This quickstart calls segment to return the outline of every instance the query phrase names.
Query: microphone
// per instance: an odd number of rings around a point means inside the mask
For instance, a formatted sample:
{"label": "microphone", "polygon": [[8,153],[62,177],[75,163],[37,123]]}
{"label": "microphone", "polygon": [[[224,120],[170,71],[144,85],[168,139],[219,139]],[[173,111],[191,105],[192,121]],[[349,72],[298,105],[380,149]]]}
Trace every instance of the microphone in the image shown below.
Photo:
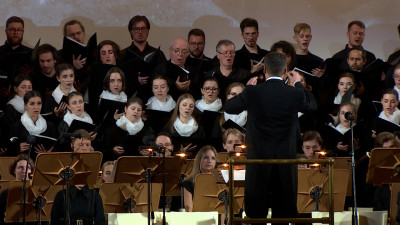
{"label": "microphone", "polygon": [[346,120],[350,120],[351,121],[355,120],[355,119],[354,115],[350,112],[346,112],[344,116]]}
{"label": "microphone", "polygon": [[81,134],[71,133],[66,133],[61,135],[63,136],[61,137],[66,138],[66,137],[73,138],[82,138]]}
{"label": "microphone", "polygon": [[32,135],[28,135],[27,138],[27,142],[30,144],[34,144],[36,141],[36,136]]}

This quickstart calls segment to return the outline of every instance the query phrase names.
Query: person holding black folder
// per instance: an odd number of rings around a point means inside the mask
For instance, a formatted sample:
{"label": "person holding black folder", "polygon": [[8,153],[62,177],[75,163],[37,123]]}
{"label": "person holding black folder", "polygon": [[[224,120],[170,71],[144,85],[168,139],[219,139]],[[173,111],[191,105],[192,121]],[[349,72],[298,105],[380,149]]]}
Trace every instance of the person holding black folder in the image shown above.
{"label": "person holding black folder", "polygon": [[13,124],[10,128],[9,138],[14,140],[14,142],[10,147],[9,151],[10,155],[16,155],[20,153],[25,152],[25,153],[29,150],[30,146],[28,142],[28,136],[32,135],[36,137],[36,142],[32,144],[34,148],[32,151],[32,158],[35,158],[37,153],[50,151],[54,147],[58,133],[56,128],[53,123],[44,119],[40,114],[42,106],[42,99],[40,93],[36,91],[31,91],[26,93],[24,97],[24,106],[26,111],[22,115],[20,120]]}
{"label": "person holding black folder", "polygon": [[10,126],[19,120],[22,115],[25,111],[24,105],[24,101],[23,99],[26,93],[32,90],[32,80],[29,76],[25,75],[19,75],[14,79],[13,86],[13,92],[11,100],[7,102],[4,113],[4,117],[2,118],[4,122],[3,126],[5,134],[8,134],[8,130]]}
{"label": "person holding black folder", "polygon": [[200,124],[205,128],[206,136],[211,137],[221,137],[216,135],[214,131],[219,129],[219,119],[222,114],[221,110],[222,106],[222,100],[218,97],[219,91],[219,87],[218,80],[214,77],[209,77],[204,80],[202,88],[200,89],[202,94],[202,98],[196,101],[196,115]]}
{"label": "person holding black folder", "polygon": [[74,87],[75,76],[75,72],[73,66],[67,63],[62,63],[64,64],[59,64],[56,68],[56,77],[59,83],[59,84],[56,88],[51,95],[47,96],[43,105],[42,113],[47,114],[52,114],[51,119],[58,124],[58,123],[62,117],[65,113],[66,107],[67,106],[66,99],[67,95],[72,92],[77,91]]}
{"label": "person holding black folder", "polygon": [[[89,114],[85,112],[85,107],[83,99],[83,95],[79,92],[70,92],[67,97],[67,111],[62,120],[59,124],[58,128],[60,141],[60,145],[62,145],[69,142],[63,137],[65,133],[70,133],[74,132],[77,128],[80,129],[84,129],[91,133],[91,139],[94,140],[97,134],[92,132],[94,127],[93,121]],[[70,129],[74,123],[78,121],[82,122],[80,126],[73,126],[74,131]],[[87,129],[91,127],[92,129]]]}
{"label": "person holding black folder", "polygon": [[98,103],[98,107],[96,115],[96,123],[103,123],[100,131],[101,134],[103,132],[103,128],[110,126],[118,119],[124,114],[124,107],[127,101],[127,96],[124,92],[126,88],[126,80],[124,72],[120,68],[116,67],[112,67],[112,68],[108,70],[105,77],[103,81],[103,90],[99,97]]}
{"label": "person holding black folder", "polygon": [[96,51],[96,61],[91,64],[85,72],[89,73],[80,79],[80,82],[82,86],[82,93],[84,93],[84,99],[86,103],[89,103],[89,108],[88,106],[87,111],[92,115],[97,112],[99,102],[98,99],[103,90],[107,90],[109,85],[107,83],[107,88],[104,88],[104,80],[107,75],[108,71],[112,68],[116,67],[119,62],[120,56],[120,47],[114,41],[108,40],[104,40],[98,44]]}
{"label": "person holding black folder", "polygon": [[396,131],[400,131],[400,110],[396,107],[399,105],[398,92],[393,89],[386,89],[382,96],[381,100],[382,110],[379,114],[377,118],[373,121],[372,136],[373,137],[382,132],[387,131],[392,133]]}
{"label": "person holding black folder", "polygon": [[143,104],[141,99],[137,97],[129,98],[125,107],[125,114],[118,119],[114,125],[106,130],[105,141],[105,145],[107,146],[107,150],[103,154],[103,161],[116,160],[120,156],[139,156],[139,146],[152,146],[154,143],[154,133],[151,127],[148,126],[141,120]]}
{"label": "person holding black folder", "polygon": [[163,75],[157,75],[153,77],[151,83],[152,87],[152,91],[154,96],[150,98],[146,104],[146,108],[145,113],[147,118],[147,122],[153,129],[155,133],[159,133],[171,117],[172,112],[175,108],[176,104],[175,100],[169,94],[169,87],[168,78]]}

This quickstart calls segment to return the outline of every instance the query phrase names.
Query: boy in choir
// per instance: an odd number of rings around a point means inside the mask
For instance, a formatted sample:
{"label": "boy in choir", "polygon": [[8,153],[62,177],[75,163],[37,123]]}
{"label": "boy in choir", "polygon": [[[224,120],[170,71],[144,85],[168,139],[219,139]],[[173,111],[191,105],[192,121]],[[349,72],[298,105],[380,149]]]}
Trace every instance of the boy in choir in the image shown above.
{"label": "boy in choir", "polygon": [[33,75],[32,74],[33,80],[33,85],[35,90],[39,91],[41,95],[45,98],[53,92],[59,83],[56,78],[56,69],[58,54],[56,48],[49,44],[41,44],[35,52],[36,58],[35,65],[35,69]]}
{"label": "boy in choir", "polygon": [[263,60],[264,56],[268,54],[268,51],[259,47],[257,44],[257,40],[259,36],[259,29],[257,20],[252,18],[245,18],[240,22],[241,36],[243,38],[244,44],[242,48],[236,51],[235,59],[234,62],[235,66],[242,68],[248,71],[253,74],[257,73],[263,74]]}

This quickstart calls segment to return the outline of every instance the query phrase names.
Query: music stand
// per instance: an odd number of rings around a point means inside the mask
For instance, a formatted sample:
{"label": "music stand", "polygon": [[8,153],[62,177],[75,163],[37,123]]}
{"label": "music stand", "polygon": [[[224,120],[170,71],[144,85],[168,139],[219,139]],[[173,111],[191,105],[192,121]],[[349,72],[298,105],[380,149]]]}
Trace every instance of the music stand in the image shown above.
{"label": "music stand", "polygon": [[37,156],[34,174],[34,178],[32,181],[32,186],[55,185],[66,184],[66,190],[65,202],[66,206],[65,217],[66,224],[70,224],[70,204],[69,189],[70,185],[76,185],[83,184],[88,185],[91,189],[95,186],[98,174],[101,164],[102,156],[102,152],[88,152],[86,153],[64,152],[62,153],[42,153]]}
{"label": "music stand", "polygon": [[370,183],[378,185],[383,184],[400,183],[400,150],[397,148],[376,148],[371,151],[369,164],[368,168],[367,179],[367,183]]}
{"label": "music stand", "polygon": [[[100,186],[100,191],[99,191],[103,201],[104,213],[142,213],[147,212],[148,204],[147,196],[147,192],[148,188],[146,183],[125,184],[123,183],[105,183]],[[161,192],[162,184],[158,183],[153,183],[155,184],[151,184],[151,188],[152,198],[151,203],[152,211],[157,211],[159,203]]]}
{"label": "music stand", "polygon": [[334,161],[333,168],[336,169],[345,169],[349,171],[348,185],[347,188],[346,196],[352,196],[352,174],[351,161],[351,157],[333,157]]}
{"label": "music stand", "polygon": [[[153,183],[162,183],[162,157],[153,157],[149,158],[148,156],[125,156],[118,158],[115,167],[115,172],[114,183],[146,183],[146,175],[147,169],[151,169]],[[166,194],[179,182],[180,173],[183,163],[183,159],[179,157],[166,157]]]}
{"label": "music stand", "polygon": [[[183,196],[183,189],[181,189],[181,184],[186,178],[189,175],[193,168],[194,163],[194,159],[184,159],[181,169],[179,183],[175,184],[167,194],[169,196]],[[183,200],[183,197],[182,198]]]}
{"label": "music stand", "polygon": [[[312,211],[329,212],[329,197],[328,174],[326,170],[322,169],[298,169],[298,194],[297,207],[299,213],[311,213]],[[347,188],[347,185],[349,173],[346,169],[334,169],[333,177],[334,203],[334,211],[339,212],[344,211],[344,206]],[[317,199],[319,199],[317,206]],[[311,198],[311,192],[313,195]]]}
{"label": "music stand", "polygon": [[[50,221],[50,216],[51,210],[56,193],[63,188],[60,186],[31,186],[30,182],[26,182],[26,221],[32,222],[41,221]],[[5,223],[17,222],[19,217],[24,216],[20,213],[22,205],[21,204],[21,195],[22,181],[12,181],[9,187],[7,203],[7,208],[5,216]]]}
{"label": "music stand", "polygon": [[[200,174],[196,177],[195,184],[193,202],[193,212],[202,212],[217,211],[220,213],[227,213],[225,210],[225,206],[224,202],[219,199],[224,194],[230,190],[227,184],[221,184],[217,183],[215,179],[213,174]],[[242,207],[244,199],[244,187],[234,187],[234,196],[235,202],[233,203],[235,215],[239,212]]]}
{"label": "music stand", "polygon": [[74,171],[74,175],[70,181],[70,185],[86,184],[92,189],[96,183],[101,164],[102,156],[102,152],[75,153],[61,152],[59,153],[43,153],[38,155],[36,159],[35,169],[33,178],[32,182],[32,186],[53,185],[64,185],[67,183],[59,176],[64,176],[63,169],[68,167]]}
{"label": "music stand", "polygon": [[15,157],[0,157],[0,193],[4,190],[8,188],[10,184],[10,182],[15,180],[15,176],[14,178],[10,173],[9,169],[15,160]]}

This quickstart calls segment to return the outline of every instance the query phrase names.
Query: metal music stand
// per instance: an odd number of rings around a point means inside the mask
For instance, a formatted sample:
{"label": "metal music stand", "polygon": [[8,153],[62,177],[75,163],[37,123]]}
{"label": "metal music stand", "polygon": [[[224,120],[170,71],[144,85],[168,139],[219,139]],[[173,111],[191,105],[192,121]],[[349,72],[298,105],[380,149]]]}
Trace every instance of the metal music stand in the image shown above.
{"label": "metal music stand", "polygon": [[[105,183],[100,186],[100,194],[102,198],[103,202],[104,209],[104,213],[142,213],[147,212],[147,207],[148,203],[147,196],[148,188],[146,183],[133,183],[129,184],[121,183]],[[161,192],[162,184],[158,183],[153,183],[155,184],[151,184],[151,197],[152,195],[151,203],[152,211],[157,211],[159,203]]]}
{"label": "metal music stand", "polygon": [[[53,202],[56,193],[63,188],[60,186],[32,186],[29,181],[26,184],[26,189],[27,193],[26,198],[26,221],[32,222],[41,221],[50,221],[50,215]],[[7,208],[5,216],[5,223],[18,222],[18,217],[22,217],[21,208],[21,195],[22,181],[12,181],[9,187],[7,203]]]}
{"label": "metal music stand", "polygon": [[[329,211],[329,200],[328,171],[324,169],[298,169],[298,194],[297,207],[299,213],[311,213],[312,211],[327,212]],[[333,178],[333,186],[334,194],[333,192],[334,202],[334,211],[339,212],[343,211],[348,183],[349,171],[344,169],[334,169]]]}
{"label": "metal music stand", "polygon": [[[229,189],[227,184],[223,183],[217,183],[215,178],[213,174],[199,174],[195,179],[195,183],[193,203],[193,212],[202,212],[217,211],[220,213],[227,213],[225,208],[224,197],[228,197],[229,193]],[[234,187],[234,204],[235,214],[239,213],[239,212],[242,207],[244,199],[244,187]]]}

